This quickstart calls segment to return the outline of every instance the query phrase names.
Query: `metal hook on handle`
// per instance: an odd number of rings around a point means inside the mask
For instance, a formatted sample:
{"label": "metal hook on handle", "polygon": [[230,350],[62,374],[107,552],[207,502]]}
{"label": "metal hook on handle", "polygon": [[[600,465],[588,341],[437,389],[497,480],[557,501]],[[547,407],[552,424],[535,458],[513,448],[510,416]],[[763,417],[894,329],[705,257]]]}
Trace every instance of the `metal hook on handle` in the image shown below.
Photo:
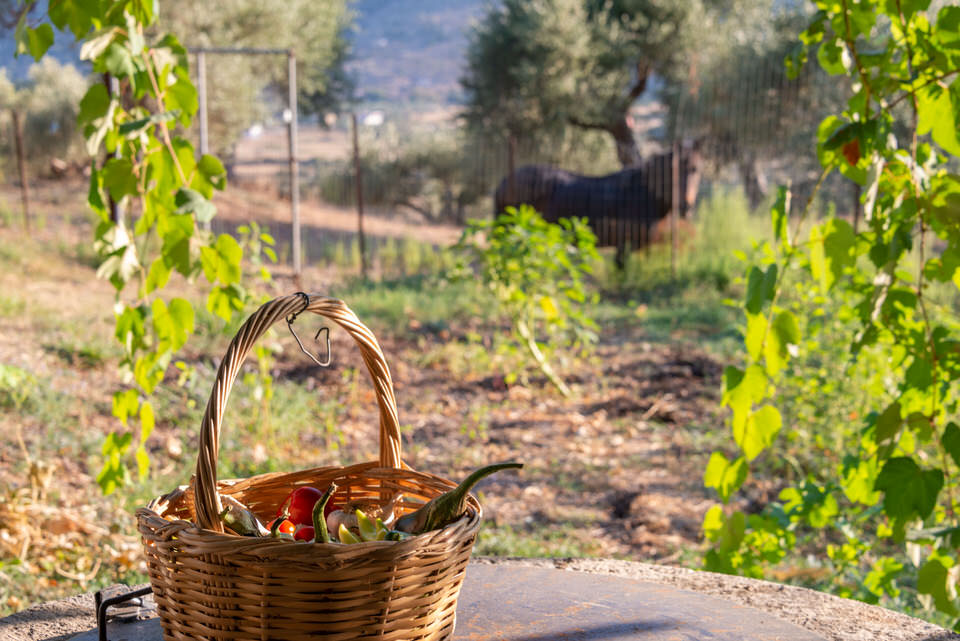
{"label": "metal hook on handle", "polygon": [[314,338],[315,342],[319,342],[319,337],[322,332],[326,332],[326,358],[325,362],[319,363],[321,366],[326,367],[331,364],[332,358],[330,335],[329,327],[325,326],[321,326],[318,330]]}
{"label": "metal hook on handle", "polygon": [[296,316],[287,317],[288,328],[295,339],[302,352],[311,358],[314,362],[323,367],[328,367],[332,361],[331,345],[329,331],[329,327],[323,326],[320,328],[315,336],[315,341],[319,342],[319,337],[322,332],[326,331],[326,358],[323,363],[315,356],[305,349],[301,341],[293,328],[292,324]]}

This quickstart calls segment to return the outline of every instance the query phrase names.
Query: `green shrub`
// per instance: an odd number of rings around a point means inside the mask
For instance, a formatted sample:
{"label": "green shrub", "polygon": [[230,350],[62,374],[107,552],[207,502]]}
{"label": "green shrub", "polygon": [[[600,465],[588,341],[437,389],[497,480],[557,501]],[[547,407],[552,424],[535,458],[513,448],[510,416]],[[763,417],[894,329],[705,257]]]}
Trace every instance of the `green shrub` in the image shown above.
{"label": "green shrub", "polygon": [[457,247],[473,270],[464,265],[457,275],[460,280],[477,278],[493,295],[501,313],[510,320],[512,342],[515,347],[525,349],[538,367],[565,396],[571,395],[569,389],[550,364],[542,346],[549,352],[558,347],[571,347],[573,352],[586,350],[596,339],[595,324],[590,315],[590,307],[597,298],[588,296],[585,281],[597,260],[596,238],[584,219],[561,219],[558,224],[548,223],[530,206],[522,205],[518,208],[509,207],[493,221],[470,220]]}

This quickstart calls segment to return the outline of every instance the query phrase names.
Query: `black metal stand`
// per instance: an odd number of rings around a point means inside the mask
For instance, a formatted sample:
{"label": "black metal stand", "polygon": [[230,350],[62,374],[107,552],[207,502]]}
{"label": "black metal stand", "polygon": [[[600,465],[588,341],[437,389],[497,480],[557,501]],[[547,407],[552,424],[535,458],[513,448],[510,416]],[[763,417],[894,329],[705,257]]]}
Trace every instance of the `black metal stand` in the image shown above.
{"label": "black metal stand", "polygon": [[98,637],[99,641],[108,641],[107,636],[107,610],[112,606],[144,596],[151,592],[151,587],[144,588],[123,593],[119,595],[105,599],[103,597],[102,591],[97,591],[94,596],[98,631]]}

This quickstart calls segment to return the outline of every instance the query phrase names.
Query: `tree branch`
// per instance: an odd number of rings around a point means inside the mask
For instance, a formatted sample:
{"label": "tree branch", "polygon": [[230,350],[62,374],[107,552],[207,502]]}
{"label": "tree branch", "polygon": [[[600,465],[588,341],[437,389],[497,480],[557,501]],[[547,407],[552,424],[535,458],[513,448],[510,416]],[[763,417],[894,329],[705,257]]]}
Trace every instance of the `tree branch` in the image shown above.
{"label": "tree branch", "polygon": [[613,128],[611,124],[607,123],[598,123],[585,121],[569,114],[567,117],[568,122],[572,125],[586,129],[591,129],[604,131],[609,133],[613,133]]}
{"label": "tree branch", "polygon": [[637,77],[636,81],[628,93],[629,104],[631,104],[645,91],[648,78],[650,74],[651,68],[648,62],[639,60],[636,64]]}

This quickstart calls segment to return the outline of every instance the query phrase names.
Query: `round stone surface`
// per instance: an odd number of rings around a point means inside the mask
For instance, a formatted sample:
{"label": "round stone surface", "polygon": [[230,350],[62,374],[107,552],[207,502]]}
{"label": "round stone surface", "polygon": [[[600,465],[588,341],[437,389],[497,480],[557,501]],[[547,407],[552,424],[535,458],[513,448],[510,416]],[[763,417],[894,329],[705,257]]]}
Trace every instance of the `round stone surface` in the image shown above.
{"label": "round stone surface", "polygon": [[[721,599],[664,585],[615,576],[537,567],[471,564],[468,569],[458,602],[456,630],[453,641],[633,641],[823,641],[823,637],[756,609]],[[107,638],[111,641],[162,641],[162,634],[158,619],[109,623]],[[74,641],[96,641],[97,631],[93,629],[74,637]]]}
{"label": "round stone surface", "polygon": [[823,641],[823,637],[756,609],[721,599],[662,585],[613,576],[542,568],[488,565],[470,565],[458,602],[457,623],[453,641],[545,641],[557,639],[568,641],[623,641],[634,640],[657,641]]}

